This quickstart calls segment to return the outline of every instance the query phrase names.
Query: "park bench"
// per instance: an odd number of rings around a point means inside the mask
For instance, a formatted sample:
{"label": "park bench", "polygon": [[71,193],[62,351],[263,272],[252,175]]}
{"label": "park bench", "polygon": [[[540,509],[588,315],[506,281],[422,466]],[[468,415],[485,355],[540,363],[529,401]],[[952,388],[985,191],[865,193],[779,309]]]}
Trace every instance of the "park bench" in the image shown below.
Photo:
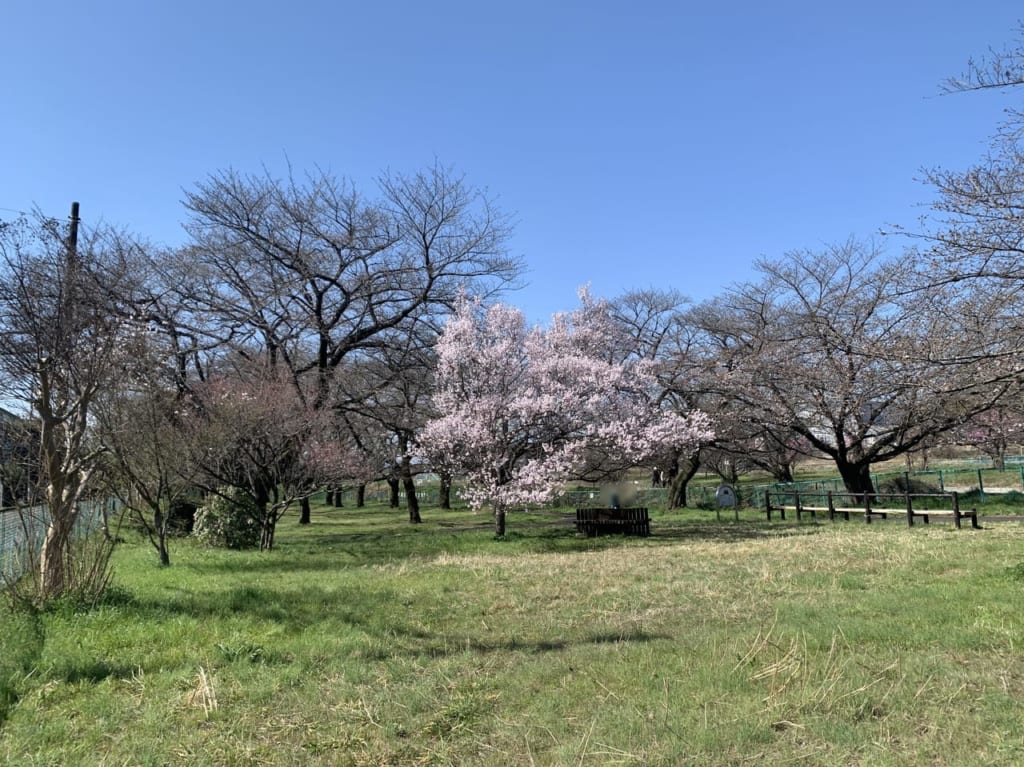
{"label": "park bench", "polygon": [[[765,493],[765,507],[767,519],[771,521],[773,512],[778,512],[781,519],[785,520],[787,511],[795,513],[798,521],[807,513],[814,519],[818,513],[827,514],[831,521],[840,513],[846,521],[853,515],[862,514],[866,523],[871,523],[874,518],[887,519],[889,515],[904,515],[909,526],[913,526],[917,518],[929,525],[931,517],[950,518],[957,529],[961,528],[963,519],[969,519],[973,529],[980,529],[976,509],[961,510],[957,492],[933,494],[876,494],[866,496],[863,505],[857,506],[847,505],[837,506],[832,491],[825,492],[825,504],[820,503],[821,493],[803,494],[787,490],[777,496],[781,501],[773,502],[771,490]],[[937,499],[948,504],[948,508],[923,508],[920,504],[926,499]],[[900,507],[884,506],[885,501],[901,503]],[[807,503],[808,495],[819,503]],[[913,505],[916,500],[919,504],[916,510]]]}
{"label": "park bench", "polygon": [[582,508],[576,510],[576,529],[588,537],[594,537],[601,534],[612,534],[633,535],[647,537],[650,533],[650,520],[647,508]]}

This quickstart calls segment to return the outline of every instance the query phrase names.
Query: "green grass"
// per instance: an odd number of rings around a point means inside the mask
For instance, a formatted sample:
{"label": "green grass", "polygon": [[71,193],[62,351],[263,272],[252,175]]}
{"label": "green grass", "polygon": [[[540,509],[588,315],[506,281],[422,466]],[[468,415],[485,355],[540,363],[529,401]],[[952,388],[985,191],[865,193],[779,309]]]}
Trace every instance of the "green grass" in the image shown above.
{"label": "green grass", "polygon": [[410,527],[403,511],[315,508],[312,526],[283,520],[274,553],[216,552],[175,541],[170,569],[159,569],[149,546],[131,541],[116,551],[116,588],[107,603],[88,612],[62,608],[36,616],[4,616],[0,637],[0,763],[14,765],[445,765],[999,765],[1024,763],[1024,653],[1024,528],[1012,522],[957,532],[944,523],[910,529],[901,524],[767,523],[753,511],[742,522],[716,521],[714,512],[654,512],[654,535],[649,539],[577,538],[563,514],[510,515],[508,539],[496,541],[489,516],[424,509],[425,524]]}

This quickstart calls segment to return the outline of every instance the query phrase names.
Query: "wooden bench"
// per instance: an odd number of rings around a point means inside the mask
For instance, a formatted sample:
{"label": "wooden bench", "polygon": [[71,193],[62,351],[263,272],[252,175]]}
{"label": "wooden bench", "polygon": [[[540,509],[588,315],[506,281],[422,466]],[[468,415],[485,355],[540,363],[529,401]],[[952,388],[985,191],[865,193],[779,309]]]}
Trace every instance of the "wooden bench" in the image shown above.
{"label": "wooden bench", "polygon": [[601,534],[611,534],[634,535],[645,537],[650,534],[650,520],[647,508],[585,508],[576,510],[576,529],[588,537],[594,537]]}
{"label": "wooden bench", "polygon": [[[926,524],[930,524],[930,517],[950,517],[958,530],[962,527],[962,520],[969,519],[973,529],[981,529],[976,509],[960,510],[958,493],[954,492],[937,494],[877,494],[867,497],[863,506],[857,507],[835,505],[831,491],[826,492],[826,505],[803,503],[798,491],[786,492],[785,496],[792,496],[793,503],[772,503],[771,490],[765,494],[765,507],[767,519],[771,521],[773,512],[778,512],[781,519],[785,520],[787,511],[795,512],[798,522],[806,512],[814,518],[820,513],[827,514],[829,519],[833,521],[837,514],[841,514],[845,520],[849,520],[851,514],[862,514],[866,523],[871,523],[874,518],[887,519],[890,514],[905,516],[908,526],[914,526],[914,520],[919,518]],[[914,499],[936,498],[948,500],[952,508],[933,509],[913,508]],[[877,500],[886,498],[902,501],[903,508],[872,506],[872,499]],[[820,493],[814,495],[820,498]]]}

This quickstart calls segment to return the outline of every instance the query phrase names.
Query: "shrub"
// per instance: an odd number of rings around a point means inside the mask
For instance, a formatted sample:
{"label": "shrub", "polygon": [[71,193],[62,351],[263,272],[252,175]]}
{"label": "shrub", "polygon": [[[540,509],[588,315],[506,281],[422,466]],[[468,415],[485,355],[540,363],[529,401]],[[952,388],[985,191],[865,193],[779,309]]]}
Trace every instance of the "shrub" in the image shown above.
{"label": "shrub", "polygon": [[222,488],[196,511],[193,534],[196,539],[208,546],[221,548],[238,549],[258,548],[260,538],[259,510],[249,495],[236,488]]}
{"label": "shrub", "polygon": [[903,476],[897,476],[882,480],[879,484],[878,491],[883,494],[900,494],[908,492],[912,494],[936,494],[942,492],[938,486],[914,477],[907,478]]}
{"label": "shrub", "polygon": [[191,500],[180,498],[175,498],[170,502],[167,512],[168,527],[172,535],[188,535],[194,531],[196,515],[200,505]]}

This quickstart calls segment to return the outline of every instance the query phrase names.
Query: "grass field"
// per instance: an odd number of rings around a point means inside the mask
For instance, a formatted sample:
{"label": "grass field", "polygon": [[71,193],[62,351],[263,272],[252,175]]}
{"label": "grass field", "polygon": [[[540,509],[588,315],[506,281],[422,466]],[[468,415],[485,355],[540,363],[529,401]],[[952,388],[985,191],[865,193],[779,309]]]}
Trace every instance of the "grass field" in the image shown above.
{"label": "grass field", "polygon": [[209,551],[176,541],[170,569],[158,569],[154,552],[143,543],[123,543],[116,552],[116,587],[107,603],[93,610],[56,609],[37,616],[5,614],[0,632],[0,763],[7,765],[647,765],[1024,765],[1024,526],[989,522],[983,531],[953,531],[948,524],[772,523],[750,513],[742,522],[716,521],[714,512],[655,513],[651,539],[578,539],[563,515],[510,516],[508,539],[496,542],[488,516],[424,509],[425,524],[410,527],[403,511],[314,508],[314,524],[302,528],[287,517],[271,554]]}

